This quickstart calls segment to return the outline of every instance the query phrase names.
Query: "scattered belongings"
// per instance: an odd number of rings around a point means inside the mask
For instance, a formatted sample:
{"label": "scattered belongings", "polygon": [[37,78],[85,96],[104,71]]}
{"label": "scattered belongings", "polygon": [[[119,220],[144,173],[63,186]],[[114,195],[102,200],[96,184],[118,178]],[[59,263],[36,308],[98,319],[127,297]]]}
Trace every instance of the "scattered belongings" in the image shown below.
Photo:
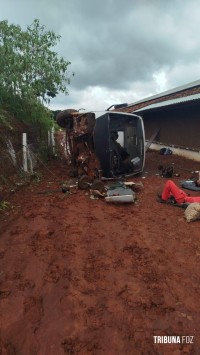
{"label": "scattered belongings", "polygon": [[131,203],[135,202],[136,198],[135,192],[130,188],[125,185],[125,184],[121,182],[117,182],[117,183],[110,185],[107,191],[107,196],[105,197],[105,201],[107,202],[126,203]]}
{"label": "scattered belongings", "polygon": [[196,203],[193,203],[189,204],[185,211],[185,217],[187,221],[187,222],[191,222],[197,220],[199,220],[200,218],[200,203],[194,202]]}
{"label": "scattered belongings", "polygon": [[87,175],[82,175],[78,180],[78,186],[80,189],[85,190],[89,188],[93,190],[97,190],[102,193],[104,190],[105,189],[104,184],[101,180],[97,179],[91,181],[90,177]]}
{"label": "scattered belongings", "polygon": [[173,176],[176,177],[180,177],[180,174],[179,173],[175,173],[174,170],[174,163],[170,163],[172,164],[168,166],[166,167],[165,167],[162,165],[158,165],[158,170],[162,173],[158,174],[155,175],[159,175],[163,177],[170,178]]}
{"label": "scattered belongings", "polygon": [[61,188],[48,190],[37,192],[39,194],[50,194],[56,192],[60,192],[70,194],[75,193],[74,188],[79,188],[82,190],[86,190],[90,191],[86,193],[90,199],[95,200],[100,198],[104,198],[106,202],[133,203],[136,199],[136,194],[135,192],[139,191],[145,187],[141,182],[136,183],[132,181],[127,181],[123,182],[118,180],[112,181],[107,181],[106,183],[100,180],[96,179],[92,183],[88,181],[88,176],[84,175],[83,174],[82,179],[78,179],[78,181],[66,181],[62,182]]}
{"label": "scattered belongings", "polygon": [[159,152],[160,152],[160,155],[172,155],[173,153],[173,151],[169,148],[161,148]]}
{"label": "scattered belongings", "polygon": [[198,184],[197,186],[197,181],[194,177],[193,179],[184,180],[180,182],[180,186],[186,189],[194,191],[200,191],[200,187]]}
{"label": "scattered belongings", "polygon": [[173,166],[169,166],[165,167],[163,165],[159,165],[158,168],[158,170],[162,171],[161,172],[161,176],[168,178],[171,178],[173,176],[174,170]]}
{"label": "scattered belongings", "polygon": [[135,193],[135,191],[139,191],[144,188],[142,182],[136,183],[132,181],[128,182],[123,182],[118,180],[113,183],[114,182],[111,183],[107,181],[107,185],[103,185],[105,184],[101,181],[95,179],[93,183],[89,183],[87,179],[86,180],[84,175],[83,180],[79,179],[79,188],[84,189],[89,189],[90,193],[90,199],[106,198],[105,199],[106,202],[112,202],[129,203],[134,202],[136,198]]}

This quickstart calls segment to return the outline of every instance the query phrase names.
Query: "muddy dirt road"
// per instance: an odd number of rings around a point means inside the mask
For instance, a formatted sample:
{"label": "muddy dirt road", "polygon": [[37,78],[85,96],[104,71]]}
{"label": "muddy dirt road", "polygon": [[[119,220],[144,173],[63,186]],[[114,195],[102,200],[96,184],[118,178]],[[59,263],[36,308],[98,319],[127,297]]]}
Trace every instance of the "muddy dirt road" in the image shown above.
{"label": "muddy dirt road", "polygon": [[[182,167],[193,170],[200,170],[200,164],[174,156],[160,156],[158,152],[149,151],[147,155],[146,165],[143,176],[132,179],[136,182],[143,181],[144,189],[137,193],[137,204],[119,205],[108,204],[103,200],[92,200],[81,190],[74,190],[74,194],[68,195],[57,192],[49,194],[38,194],[39,191],[59,188],[59,182],[68,179],[64,162],[56,161],[49,163],[50,172],[44,169],[41,181],[21,188],[15,193],[7,198],[14,207],[0,216],[1,228],[0,246],[1,266],[0,300],[1,304],[0,312],[1,335],[0,350],[2,354],[39,355],[84,354],[200,354],[200,222],[186,223],[183,209],[161,204],[156,201],[156,192],[162,189],[166,179],[156,175],[158,164],[174,162],[176,171],[181,174],[181,178],[173,177],[174,182],[192,176],[189,172],[178,169]],[[181,344],[156,344],[152,336],[175,336],[181,339]],[[182,336],[193,336],[193,340],[193,344],[186,344],[191,338],[182,338]]]}

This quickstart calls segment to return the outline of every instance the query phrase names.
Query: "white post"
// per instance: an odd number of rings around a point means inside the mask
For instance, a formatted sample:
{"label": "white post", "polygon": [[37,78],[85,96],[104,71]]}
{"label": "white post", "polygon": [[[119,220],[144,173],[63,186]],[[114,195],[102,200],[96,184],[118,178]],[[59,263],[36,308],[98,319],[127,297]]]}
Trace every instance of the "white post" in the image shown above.
{"label": "white post", "polygon": [[51,132],[51,137],[52,149],[54,155],[55,153],[55,142],[54,131],[54,127],[52,127]]}
{"label": "white post", "polygon": [[23,133],[22,136],[23,153],[23,168],[25,172],[28,172],[27,161],[27,134],[25,133]]}

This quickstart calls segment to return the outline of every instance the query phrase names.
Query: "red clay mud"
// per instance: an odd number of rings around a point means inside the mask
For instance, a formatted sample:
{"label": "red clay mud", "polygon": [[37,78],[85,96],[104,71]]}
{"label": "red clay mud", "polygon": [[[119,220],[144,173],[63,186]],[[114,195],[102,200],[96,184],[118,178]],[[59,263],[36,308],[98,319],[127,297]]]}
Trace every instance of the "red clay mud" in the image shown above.
{"label": "red clay mud", "polygon": [[[1,266],[0,275],[1,279],[0,290],[1,311],[0,316],[1,332],[0,353],[5,354],[34,354],[43,355],[76,354],[200,354],[200,277],[199,272],[200,250],[200,221],[186,223],[183,209],[156,202],[156,193],[162,190],[166,179],[158,175],[158,164],[167,165],[173,161],[175,170],[182,176],[172,178],[178,184],[180,180],[191,176],[190,170],[200,170],[200,163],[173,156],[160,156],[158,152],[148,152],[143,176],[133,177],[133,181],[143,183],[144,189],[137,193],[137,203],[124,205],[107,204],[103,199],[91,200],[85,191],[74,189],[71,195],[55,192],[47,194],[37,194],[41,191],[59,189],[59,182],[69,179],[64,161],[52,161],[48,167],[52,173],[43,168],[42,180],[38,184],[31,183],[6,198],[14,207],[0,216],[1,228],[0,246]],[[193,344],[155,344],[153,336],[193,336]],[[198,195],[195,191],[190,195]]]}

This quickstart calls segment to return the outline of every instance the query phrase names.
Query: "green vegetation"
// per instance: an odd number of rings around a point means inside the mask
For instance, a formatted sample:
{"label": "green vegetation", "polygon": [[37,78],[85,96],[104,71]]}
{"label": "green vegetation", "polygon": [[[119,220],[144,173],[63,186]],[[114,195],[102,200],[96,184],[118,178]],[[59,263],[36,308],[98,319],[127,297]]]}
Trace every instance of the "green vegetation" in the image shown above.
{"label": "green vegetation", "polygon": [[56,96],[60,92],[67,94],[68,91],[66,86],[71,82],[68,73],[68,67],[71,63],[63,58],[59,58],[57,53],[53,49],[61,38],[52,31],[46,31],[44,26],[40,25],[39,20],[35,19],[33,23],[24,30],[18,25],[10,24],[6,21],[0,21],[0,123],[5,125],[7,120],[5,112],[9,112],[16,119],[24,122],[29,125],[40,127],[45,130],[49,129],[53,122],[51,111],[46,108],[45,104],[49,103],[51,98]]}

